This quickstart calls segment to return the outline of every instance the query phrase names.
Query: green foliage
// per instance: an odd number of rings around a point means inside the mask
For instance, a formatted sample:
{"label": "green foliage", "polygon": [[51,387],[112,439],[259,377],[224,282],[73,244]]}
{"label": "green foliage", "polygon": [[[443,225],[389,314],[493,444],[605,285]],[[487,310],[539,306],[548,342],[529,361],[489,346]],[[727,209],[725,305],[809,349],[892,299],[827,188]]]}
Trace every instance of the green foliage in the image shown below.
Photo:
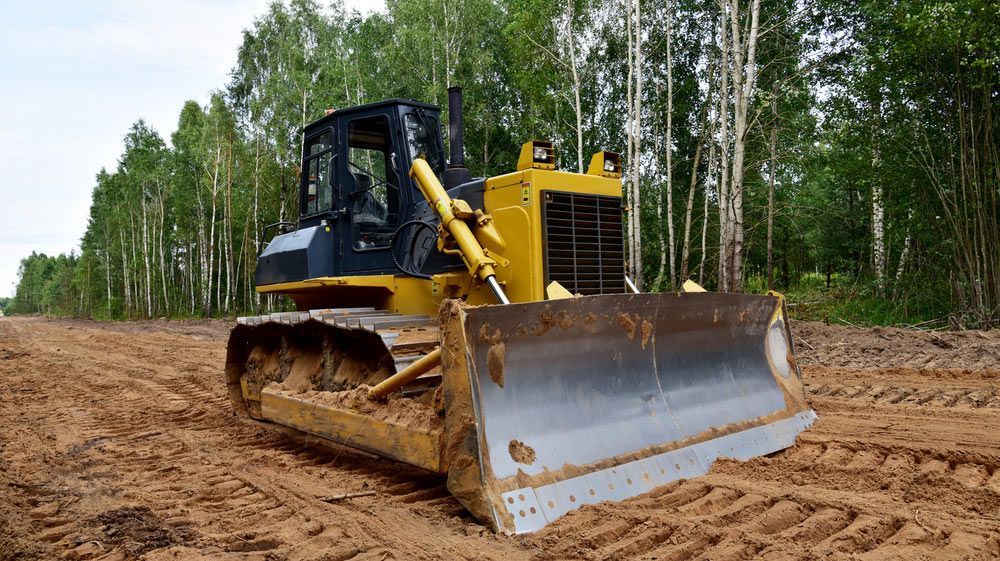
{"label": "green foliage", "polygon": [[800,278],[798,282],[785,293],[791,316],[795,319],[833,323],[843,323],[867,326],[915,325],[925,327],[940,327],[949,325],[948,319],[950,307],[947,299],[942,300],[938,295],[947,293],[947,287],[925,286],[923,290],[906,291],[906,298],[886,298],[880,294],[878,286],[872,282],[859,282],[845,274],[832,274],[828,285],[826,275],[811,273]]}
{"label": "green foliage", "polygon": [[[625,36],[627,2],[512,0],[390,0],[384,13],[365,15],[310,0],[273,1],[243,34],[230,80],[203,105],[190,100],[180,108],[177,130],[166,140],[140,120],[126,133],[118,166],[96,174],[90,216],[79,254],[25,257],[16,296],[6,305],[15,312],[87,315],[92,317],[209,316],[287,307],[289,302],[258,298],[252,279],[260,230],[266,223],[297,218],[297,181],[303,126],[325,111],[399,96],[445,105],[447,87],[460,84],[465,90],[466,162],[474,174],[491,176],[512,171],[522,141],[534,138],[555,141],[559,169],[576,170],[578,134],[582,140],[584,166],[596,150],[626,151],[629,45]],[[952,315],[970,325],[1000,322],[1000,238],[995,131],[992,127],[1000,52],[1000,14],[995,3],[978,0],[821,0],[809,7],[787,0],[762,1],[758,75],[746,136],[745,281],[747,291],[766,290],[770,177],[775,178],[772,247],[775,288],[788,292],[797,316],[875,324],[920,322]],[[657,236],[668,227],[658,219],[657,206],[666,207],[667,152],[671,154],[672,206],[661,211],[674,221],[679,245],[692,180],[689,276],[712,289],[719,259],[719,172],[722,144],[719,111],[720,3],[701,0],[644,0],[642,157],[624,166],[639,173],[642,186],[643,271],[648,280],[656,277],[662,251]],[[885,267],[875,268],[873,210],[876,190],[883,193]],[[669,42],[674,96],[668,104],[666,74]],[[667,112],[672,105],[672,135],[666,136]]]}
{"label": "green foliage", "polygon": [[21,260],[19,271],[19,283],[13,300],[7,305],[12,313],[27,314],[77,315],[81,312],[78,303],[79,287],[76,277],[76,269],[79,259],[75,254],[54,256],[33,252],[31,255]]}

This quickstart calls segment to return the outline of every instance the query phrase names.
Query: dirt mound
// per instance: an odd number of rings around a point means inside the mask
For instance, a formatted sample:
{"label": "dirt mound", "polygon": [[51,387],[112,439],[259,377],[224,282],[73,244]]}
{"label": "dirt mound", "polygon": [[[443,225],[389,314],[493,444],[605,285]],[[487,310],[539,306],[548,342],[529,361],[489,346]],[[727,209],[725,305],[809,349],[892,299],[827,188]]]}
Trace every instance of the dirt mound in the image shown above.
{"label": "dirt mound", "polygon": [[[675,483],[623,503],[588,506],[561,519],[538,533],[519,537],[494,536],[477,523],[448,492],[440,476],[237,418],[231,413],[223,377],[226,331],[220,322],[132,322],[119,324],[6,317],[0,323],[0,447],[0,559],[246,559],[250,560],[533,559],[806,559],[853,560],[924,559],[984,560],[1000,558],[1000,414],[997,335],[990,333],[933,333],[861,329],[796,322],[793,326],[810,399],[821,418],[791,449],[748,462],[720,461],[707,477]],[[362,395],[345,394],[342,398],[363,407]]]}
{"label": "dirt mound", "polygon": [[865,369],[881,369],[893,367],[906,367],[920,369],[962,369],[994,371],[1000,370],[1000,333],[977,331],[949,332],[893,328],[864,328],[842,325],[828,325],[818,322],[796,322],[792,323],[797,355],[800,362],[844,368]]}

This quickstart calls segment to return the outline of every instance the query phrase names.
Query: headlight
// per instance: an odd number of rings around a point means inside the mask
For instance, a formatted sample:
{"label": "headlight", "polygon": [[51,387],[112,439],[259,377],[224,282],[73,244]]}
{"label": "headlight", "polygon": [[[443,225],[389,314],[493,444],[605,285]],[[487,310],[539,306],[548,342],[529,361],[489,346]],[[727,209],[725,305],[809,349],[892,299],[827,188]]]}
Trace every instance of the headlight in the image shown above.
{"label": "headlight", "polygon": [[787,340],[783,317],[779,316],[770,326],[767,335],[767,341],[766,345],[772,364],[781,376],[787,379],[791,373],[791,366],[789,363],[790,348]]}
{"label": "headlight", "polygon": [[540,169],[555,170],[553,143],[546,141],[531,140],[523,144],[518,158],[517,169],[519,171],[530,169]]}
{"label": "headlight", "polygon": [[587,174],[601,176],[611,178],[621,178],[621,160],[620,155],[614,152],[606,151],[601,151],[593,154],[589,166],[587,170]]}

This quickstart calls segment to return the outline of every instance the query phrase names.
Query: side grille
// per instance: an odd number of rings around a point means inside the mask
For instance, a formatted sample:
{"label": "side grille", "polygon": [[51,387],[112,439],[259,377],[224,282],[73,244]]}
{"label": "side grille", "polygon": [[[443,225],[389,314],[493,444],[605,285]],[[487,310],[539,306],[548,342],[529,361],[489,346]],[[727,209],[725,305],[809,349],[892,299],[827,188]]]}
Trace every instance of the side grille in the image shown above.
{"label": "side grille", "polygon": [[542,212],[544,240],[545,285],[555,280],[572,293],[586,295],[626,292],[625,278],[621,197],[600,196],[544,190]]}

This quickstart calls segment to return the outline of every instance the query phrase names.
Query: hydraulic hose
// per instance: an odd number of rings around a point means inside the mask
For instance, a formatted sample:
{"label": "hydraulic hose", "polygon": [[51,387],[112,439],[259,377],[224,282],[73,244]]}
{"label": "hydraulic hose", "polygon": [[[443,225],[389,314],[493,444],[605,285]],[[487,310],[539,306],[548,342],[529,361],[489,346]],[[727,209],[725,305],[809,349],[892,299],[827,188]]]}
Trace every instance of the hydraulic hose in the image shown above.
{"label": "hydraulic hose", "polygon": [[428,222],[418,219],[414,219],[406,222],[398,227],[389,239],[389,247],[391,260],[396,268],[403,273],[414,278],[427,279],[431,279],[432,276],[421,272],[417,270],[411,270],[404,267],[396,256],[395,247],[396,240],[401,231],[410,226],[418,226],[413,235],[408,253],[411,257],[414,253],[414,249],[417,233],[424,228],[431,230],[436,236],[436,226]]}

